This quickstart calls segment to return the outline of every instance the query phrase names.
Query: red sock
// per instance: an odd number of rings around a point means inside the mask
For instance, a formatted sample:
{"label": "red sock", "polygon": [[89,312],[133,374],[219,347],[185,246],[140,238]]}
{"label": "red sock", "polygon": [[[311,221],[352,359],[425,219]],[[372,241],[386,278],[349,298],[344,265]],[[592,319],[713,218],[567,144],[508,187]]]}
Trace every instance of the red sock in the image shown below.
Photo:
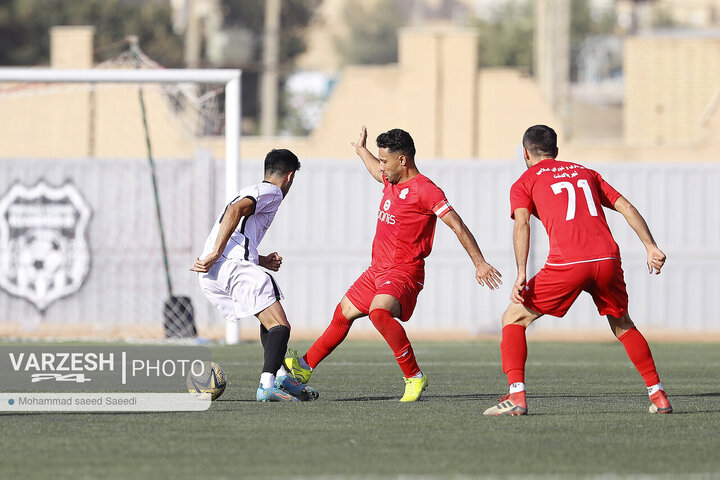
{"label": "red sock", "polygon": [[622,343],[630,359],[642,377],[647,387],[650,387],[659,383],[660,381],[649,346],[643,335],[634,327],[618,338]]}
{"label": "red sock", "polygon": [[417,364],[412,347],[404,329],[400,323],[395,319],[389,311],[382,309],[376,309],[369,313],[370,319],[375,327],[384,338],[392,350],[398,363],[407,379],[421,372]]}
{"label": "red sock", "polygon": [[519,325],[513,324],[503,327],[502,332],[501,349],[502,367],[503,371],[507,376],[509,385],[519,382],[525,383],[525,365],[527,357],[527,345],[525,333],[526,327]]}
{"label": "red sock", "polygon": [[341,306],[339,303],[336,308],[330,324],[319,338],[312,345],[303,358],[311,368],[314,368],[336,348],[346,337],[353,322],[346,319],[343,314]]}

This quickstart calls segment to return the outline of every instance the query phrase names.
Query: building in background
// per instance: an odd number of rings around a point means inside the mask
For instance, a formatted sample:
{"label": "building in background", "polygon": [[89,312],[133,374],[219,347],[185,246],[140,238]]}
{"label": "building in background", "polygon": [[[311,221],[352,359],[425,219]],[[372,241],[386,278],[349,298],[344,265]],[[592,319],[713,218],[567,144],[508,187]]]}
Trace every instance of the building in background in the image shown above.
{"label": "building in background", "polygon": [[[301,129],[312,131],[306,136],[243,136],[242,157],[261,157],[280,142],[307,158],[352,157],[348,144],[363,123],[375,132],[401,125],[416,136],[420,153],[427,158],[468,159],[507,159],[516,156],[518,139],[527,123],[546,123],[556,126],[563,136],[563,154],[577,158],[624,161],[667,160],[716,161],[718,117],[720,36],[704,28],[660,29],[640,33],[589,38],[584,44],[575,82],[569,82],[568,67],[567,40],[567,15],[557,15],[569,1],[538,1],[536,11],[536,66],[533,72],[514,68],[477,68],[478,36],[472,28],[459,27],[472,15],[485,15],[503,1],[401,2],[406,13],[420,24],[399,30],[397,61],[383,65],[341,65],[326,49],[333,44],[326,35],[342,35],[341,8],[348,1],[322,2],[316,30],[309,35],[311,47],[298,63],[305,69],[286,81]],[[0,105],[7,114],[1,120],[2,156],[13,156],[29,148],[40,157],[88,156],[123,157],[142,155],[145,149],[135,88],[120,85],[90,92],[65,87],[36,85],[20,88],[0,86]],[[208,149],[218,157],[224,155],[217,128],[186,128],[185,124],[203,113],[182,112],[174,98],[148,87],[148,114],[165,118],[153,132],[153,147],[159,157],[189,157],[198,149]],[[680,12],[703,12],[690,16],[712,26],[717,1],[676,2],[669,0],[646,2],[608,2],[597,0],[591,3],[598,12],[614,7],[619,23],[625,10],[637,16],[638,8],[655,19],[661,11],[681,24]],[[92,67],[92,30],[77,28],[56,28],[52,36],[52,65]],[[177,0],[178,7],[192,5],[211,19],[217,17],[218,0]],[[42,115],[49,105],[65,104],[72,116]],[[178,14],[178,28],[189,28],[191,20]],[[202,28],[209,39],[223,30]],[[371,6],[382,0],[356,0]],[[32,142],[38,135],[50,141]],[[335,29],[322,33],[327,24]]]}
{"label": "building in background", "polygon": [[[619,241],[629,244],[629,274],[644,278],[635,282],[639,316],[658,328],[674,327],[718,331],[717,317],[701,294],[720,285],[718,213],[711,209],[709,221],[702,220],[703,206],[717,204],[718,154],[720,147],[720,37],[698,29],[654,30],[614,37],[616,42],[588,44],[589,57],[579,82],[570,83],[565,110],[550,100],[539,74],[524,68],[478,68],[478,31],[443,20],[399,29],[397,61],[381,65],[340,65],[324,107],[315,105],[318,124],[308,136],[244,136],[241,142],[242,178],[261,178],[261,159],[270,148],[289,147],[303,159],[305,170],[279,229],[267,239],[268,245],[292,258],[282,273],[296,289],[286,303],[301,329],[311,332],[326,315],[345,278],[366,263],[372,232],[373,207],[378,185],[369,181],[351,146],[364,123],[373,135],[398,125],[414,134],[422,164],[468,212],[464,217],[473,231],[481,232],[489,257],[502,259],[505,273],[513,268],[506,205],[507,187],[523,166],[518,157],[520,137],[530,123],[548,123],[561,131],[561,159],[617,164],[602,166],[620,190],[631,192],[673,258],[674,274],[660,276],[662,291],[647,281],[643,253],[633,232],[624,225]],[[79,317],[103,327],[96,334],[126,335],[130,321],[147,321],[156,336],[164,286],[151,206],[151,190],[145,161],[146,149],[137,85],[18,85],[0,84],[0,162],[6,191],[17,181],[32,186],[41,178],[54,185],[70,180],[78,186],[93,210],[88,237],[93,257],[87,283],[79,292],[92,303],[60,298],[44,313],[16,298],[0,294],[0,309],[7,307],[4,319],[0,317],[0,336],[33,331],[64,335],[87,330],[86,324],[69,331],[66,323]],[[186,267],[204,239],[200,236],[222,203],[222,169],[212,160],[224,157],[222,141],[202,110],[192,110],[194,96],[147,85],[144,89],[153,150],[160,166],[160,191],[170,239],[171,265],[183,293],[200,294]],[[438,229],[434,278],[440,279],[420,306],[417,328],[429,334],[438,329],[461,328],[463,332],[493,332],[506,295],[480,300],[459,273],[468,260],[448,229]],[[93,29],[87,27],[53,28],[51,63],[56,68],[136,68],[135,60],[126,52],[110,62],[93,65]],[[580,327],[594,325],[596,315],[590,303],[577,311]],[[449,315],[442,300],[457,294],[460,283],[464,289]],[[213,311],[198,311],[203,329],[213,326]],[[27,319],[27,324],[3,330],[3,320]],[[127,260],[110,263],[114,254],[133,255],[131,267]],[[324,213],[309,220],[307,212],[322,204]],[[549,320],[546,328],[561,328],[568,320]],[[552,42],[537,42],[548,53],[559,46]],[[149,59],[142,57],[142,68],[160,68]],[[549,64],[550,73],[568,67]],[[345,191],[346,185],[358,186],[351,196]]]}

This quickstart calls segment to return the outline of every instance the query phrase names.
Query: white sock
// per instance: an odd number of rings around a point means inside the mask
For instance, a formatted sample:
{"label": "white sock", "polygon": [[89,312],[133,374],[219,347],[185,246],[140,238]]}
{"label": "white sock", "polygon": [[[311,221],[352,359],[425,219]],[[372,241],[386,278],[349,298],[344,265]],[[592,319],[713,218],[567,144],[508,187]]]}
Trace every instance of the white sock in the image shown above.
{"label": "white sock", "polygon": [[648,395],[650,396],[657,392],[657,391],[662,390],[664,391],[662,384],[663,383],[659,383],[650,387],[647,387]]}
{"label": "white sock", "polygon": [[307,363],[304,358],[305,357],[299,357],[299,362],[300,366],[304,369],[312,370],[312,369]]}
{"label": "white sock", "polygon": [[511,394],[520,392],[525,391],[525,384],[522,382],[518,382],[511,384],[509,387],[509,393]]}
{"label": "white sock", "polygon": [[419,373],[411,377],[411,378],[420,379],[418,378],[423,378],[424,374],[421,372],[419,372]]}
{"label": "white sock", "polygon": [[271,373],[267,372],[262,372],[260,379],[261,386],[265,389],[274,387],[275,381],[275,375]]}
{"label": "white sock", "polygon": [[287,376],[288,374],[288,373],[284,366],[282,364],[281,366],[277,372],[276,375],[276,377],[280,377]]}

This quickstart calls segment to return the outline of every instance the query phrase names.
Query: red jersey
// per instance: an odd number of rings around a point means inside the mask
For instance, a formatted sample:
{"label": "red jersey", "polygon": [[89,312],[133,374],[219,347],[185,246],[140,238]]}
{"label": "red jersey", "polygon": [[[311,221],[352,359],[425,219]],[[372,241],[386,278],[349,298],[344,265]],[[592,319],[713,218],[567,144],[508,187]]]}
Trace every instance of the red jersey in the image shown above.
{"label": "red jersey", "polygon": [[400,184],[390,184],[383,175],[384,186],[382,199],[379,207],[376,231],[372,249],[372,267],[384,268],[392,267],[397,265],[422,267],[426,256],[430,253],[434,237],[436,218],[443,216],[452,210],[442,190],[426,177],[420,174]]}
{"label": "red jersey", "polygon": [[510,192],[511,218],[517,208],[526,208],[541,220],[549,236],[550,247],[547,265],[560,265],[612,258],[620,258],[619,249],[610,232],[602,207],[611,208],[621,195],[595,171],[575,163],[563,162],[552,159],[545,159],[527,170],[513,185]]}

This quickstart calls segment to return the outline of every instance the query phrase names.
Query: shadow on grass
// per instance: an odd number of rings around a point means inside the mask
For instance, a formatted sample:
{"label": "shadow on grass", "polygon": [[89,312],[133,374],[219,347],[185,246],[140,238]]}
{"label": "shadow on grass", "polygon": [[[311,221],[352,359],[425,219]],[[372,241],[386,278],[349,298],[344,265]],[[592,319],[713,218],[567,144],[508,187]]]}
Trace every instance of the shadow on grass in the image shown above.
{"label": "shadow on grass", "polygon": [[[584,403],[605,402],[610,401],[611,405],[617,402],[623,403],[628,400],[645,400],[645,395],[632,394],[630,395],[625,392],[608,392],[600,395],[576,394],[542,394],[530,395],[528,398],[531,409],[530,415],[534,416],[547,415],[565,415],[569,413],[561,407],[553,408],[559,404],[580,401]],[[482,408],[491,406],[499,400],[500,394],[424,394],[419,402],[459,402],[476,401]],[[352,397],[327,399],[322,397],[319,401],[323,403],[364,402],[395,402],[399,401],[399,396],[381,395],[365,395]],[[232,405],[244,405],[258,402],[251,398],[229,398],[216,400],[212,403],[220,404],[232,410]],[[611,414],[638,413],[633,407],[626,411],[627,405],[622,405],[620,410],[614,409],[609,405],[610,409],[595,410],[591,407],[586,405],[589,409],[584,413],[593,414]],[[720,406],[713,408],[702,408],[689,410],[677,409],[677,405],[673,415],[686,415],[716,413],[720,413]],[[703,393],[671,395],[670,399],[715,398],[720,397],[720,392],[707,392]],[[552,400],[552,405],[541,405],[540,411],[533,409],[535,400],[541,402],[545,400]],[[573,414],[581,413],[574,410]],[[222,409],[227,412],[227,408]]]}
{"label": "shadow on grass", "polygon": [[362,401],[366,402],[371,401],[383,401],[399,399],[399,397],[395,396],[359,396],[361,397],[343,398],[339,399],[335,399],[334,401],[343,402],[355,402]]}
{"label": "shadow on grass", "polygon": [[706,393],[701,393],[679,394],[674,394],[668,395],[671,397],[669,398],[678,397],[687,397],[691,398],[704,397],[720,397],[720,392],[708,392]]}

